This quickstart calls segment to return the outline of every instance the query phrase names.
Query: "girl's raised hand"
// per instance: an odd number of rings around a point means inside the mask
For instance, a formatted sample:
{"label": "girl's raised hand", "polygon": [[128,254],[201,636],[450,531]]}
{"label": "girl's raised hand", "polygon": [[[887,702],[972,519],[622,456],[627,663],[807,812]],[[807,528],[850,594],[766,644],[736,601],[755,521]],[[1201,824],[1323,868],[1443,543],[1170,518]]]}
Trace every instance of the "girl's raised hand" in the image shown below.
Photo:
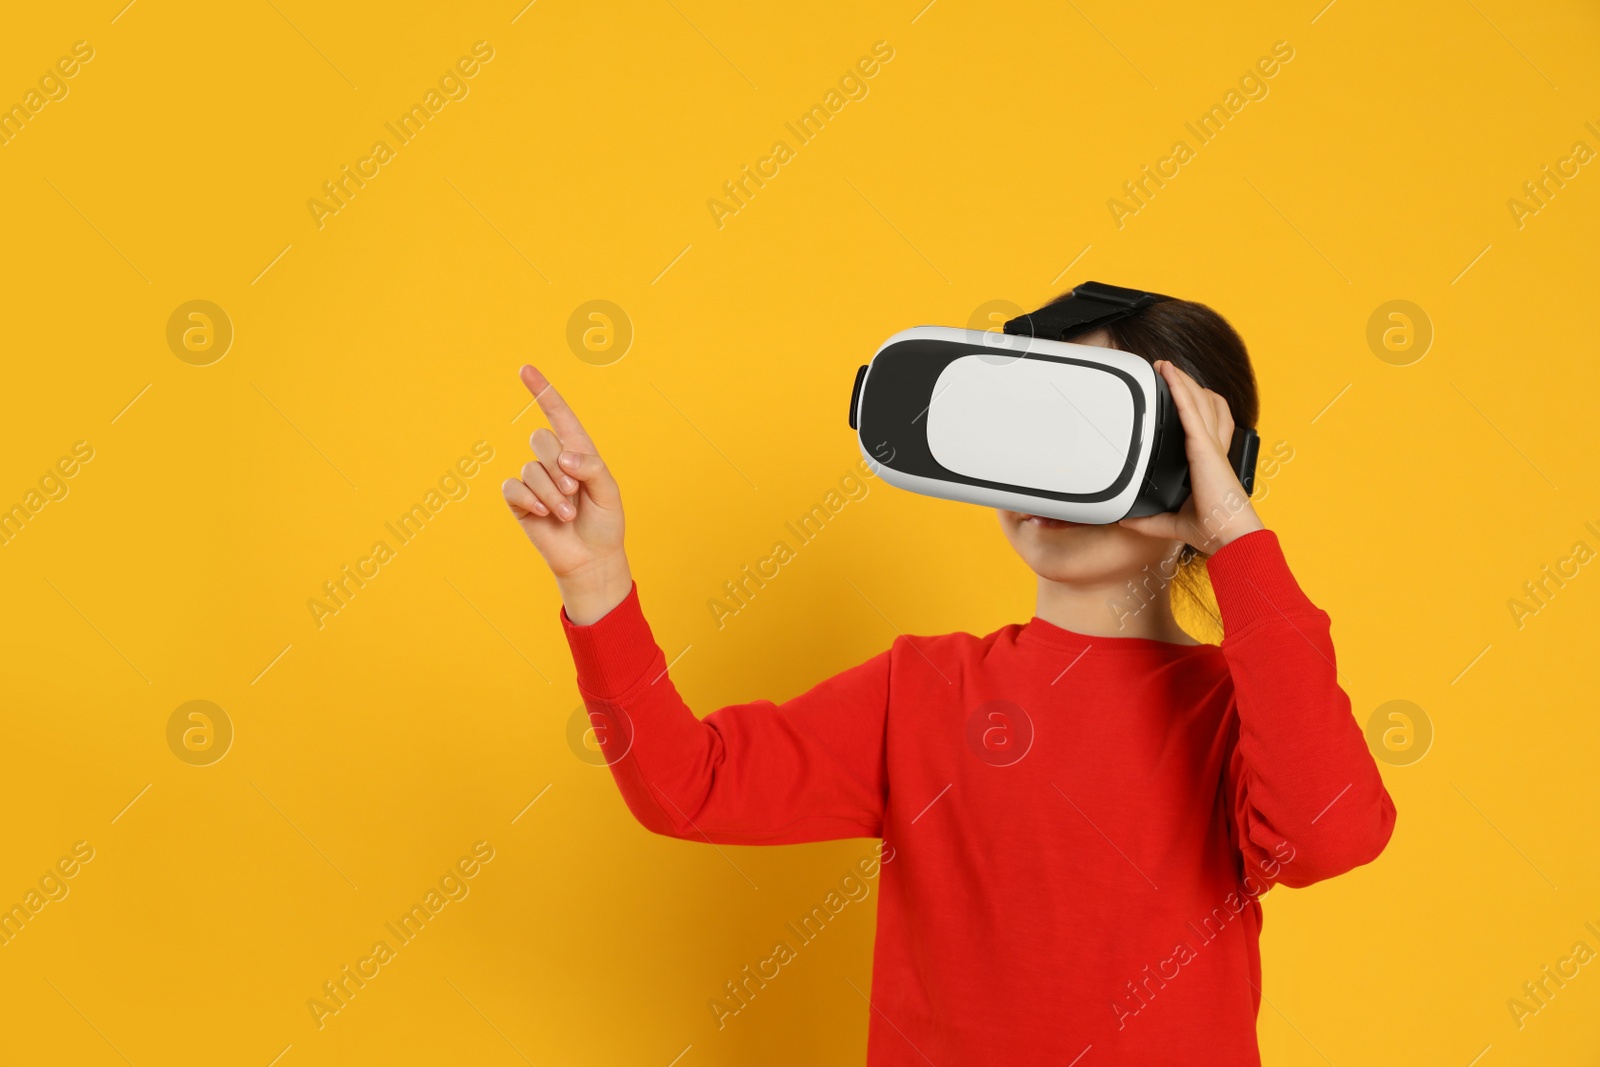
{"label": "girl's raised hand", "polygon": [[506,479],[501,489],[511,511],[556,578],[570,620],[582,626],[597,621],[628,596],[632,581],[623,546],[624,520],[619,488],[572,409],[536,367],[522,366],[520,376],[552,427],[535,430],[530,439],[535,458],[523,466],[520,478]]}
{"label": "girl's raised hand", "polygon": [[1208,556],[1240,536],[1264,528],[1227,457],[1235,425],[1225,398],[1199,385],[1194,379],[1169,361],[1160,360],[1153,367],[1164,378],[1177,406],[1184,431],[1192,494],[1179,511],[1120,520],[1120,525],[1151,537],[1183,541]]}

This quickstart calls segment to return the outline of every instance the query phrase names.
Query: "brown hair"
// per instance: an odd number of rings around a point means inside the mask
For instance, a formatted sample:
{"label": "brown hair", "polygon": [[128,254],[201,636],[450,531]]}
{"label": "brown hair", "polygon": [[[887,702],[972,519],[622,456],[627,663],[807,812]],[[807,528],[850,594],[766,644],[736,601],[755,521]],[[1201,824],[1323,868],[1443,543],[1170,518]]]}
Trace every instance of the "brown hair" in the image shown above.
{"label": "brown hair", "polygon": [[1219,314],[1204,304],[1175,299],[1159,302],[1104,327],[1111,340],[1111,347],[1140,356],[1148,361],[1169,360],[1194,378],[1200,385],[1221,395],[1227,402],[1237,426],[1255,427],[1260,412],[1257,387],[1246,346],[1232,326]]}
{"label": "brown hair", "polygon": [[[1259,417],[1259,394],[1245,343],[1226,320],[1207,305],[1175,299],[1156,303],[1105,327],[1112,347],[1141,357],[1150,362],[1167,359],[1194,378],[1197,383],[1225,398],[1237,426],[1255,427]],[[1209,619],[1220,634],[1221,622],[1204,568],[1205,557],[1187,544],[1179,558],[1180,565],[1173,582],[1188,606]]]}

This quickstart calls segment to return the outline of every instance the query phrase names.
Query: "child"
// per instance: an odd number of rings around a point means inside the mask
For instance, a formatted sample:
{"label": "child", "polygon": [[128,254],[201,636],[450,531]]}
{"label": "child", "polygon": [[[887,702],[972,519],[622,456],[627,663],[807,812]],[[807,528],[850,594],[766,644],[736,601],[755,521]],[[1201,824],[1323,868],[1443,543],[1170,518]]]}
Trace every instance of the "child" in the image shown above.
{"label": "child", "polygon": [[[641,609],[624,551],[619,488],[570,408],[534,367],[521,373],[552,425],[531,437],[537,459],[503,487],[508,505],[555,575],[578,681],[628,807],[648,830],[695,841],[772,845],[852,837],[884,838],[868,1050],[872,1066],[1259,1064],[1255,1030],[1260,994],[1260,895],[1273,884],[1303,887],[1373,860],[1387,844],[1396,814],[1339,684],[1327,617],[1296,585],[1274,533],[1264,528],[1225,456],[1236,418],[1256,424],[1256,385],[1242,340],[1218,314],[1199,304],[1171,299],[1071,341],[1129,350],[1153,362],[1175,397],[1184,429],[1193,492],[1181,512],[1092,527],[1001,510],[1003,534],[1037,576],[1036,617],[990,634],[898,638],[887,651],[780,705],[761,700],[696,718],[675,690]],[[1174,619],[1171,588],[1191,589],[1205,567],[1226,634],[1220,646],[1196,642]]]}

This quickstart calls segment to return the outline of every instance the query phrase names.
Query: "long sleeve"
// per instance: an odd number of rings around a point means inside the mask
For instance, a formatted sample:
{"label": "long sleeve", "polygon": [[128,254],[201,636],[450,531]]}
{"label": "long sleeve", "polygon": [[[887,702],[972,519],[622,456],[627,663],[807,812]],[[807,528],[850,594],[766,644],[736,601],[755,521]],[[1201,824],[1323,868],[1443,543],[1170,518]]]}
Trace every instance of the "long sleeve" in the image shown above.
{"label": "long sleeve", "polygon": [[578,684],[606,758],[628,807],[643,826],[656,833],[693,840],[747,844],[778,844],[880,835],[887,788],[884,739],[889,693],[889,652],[845,671],[780,705],[767,701],[724,707],[698,720],[672,685],[665,659],[642,612],[636,585],[625,601],[591,626],[575,626],[562,611],[562,622],[576,666]]}
{"label": "long sleeve", "polygon": [[1236,841],[1244,857],[1247,875],[1299,888],[1374,860],[1388,842],[1396,813],[1339,682],[1328,616],[1309,600],[1290,572],[1275,534],[1265,530],[1246,534],[1218,551],[1207,565],[1226,631],[1222,647],[1232,678],[1237,715],[1237,736],[1225,767]]}

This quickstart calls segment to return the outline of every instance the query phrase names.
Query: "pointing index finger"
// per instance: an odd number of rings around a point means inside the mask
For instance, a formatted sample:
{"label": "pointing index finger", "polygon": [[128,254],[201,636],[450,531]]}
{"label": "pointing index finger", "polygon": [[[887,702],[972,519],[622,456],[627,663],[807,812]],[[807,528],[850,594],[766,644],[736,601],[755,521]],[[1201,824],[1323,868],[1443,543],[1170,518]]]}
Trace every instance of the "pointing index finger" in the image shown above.
{"label": "pointing index finger", "polygon": [[546,377],[532,365],[523,365],[519,376],[539,405],[564,447],[591,452],[595,451],[593,444],[574,412]]}

